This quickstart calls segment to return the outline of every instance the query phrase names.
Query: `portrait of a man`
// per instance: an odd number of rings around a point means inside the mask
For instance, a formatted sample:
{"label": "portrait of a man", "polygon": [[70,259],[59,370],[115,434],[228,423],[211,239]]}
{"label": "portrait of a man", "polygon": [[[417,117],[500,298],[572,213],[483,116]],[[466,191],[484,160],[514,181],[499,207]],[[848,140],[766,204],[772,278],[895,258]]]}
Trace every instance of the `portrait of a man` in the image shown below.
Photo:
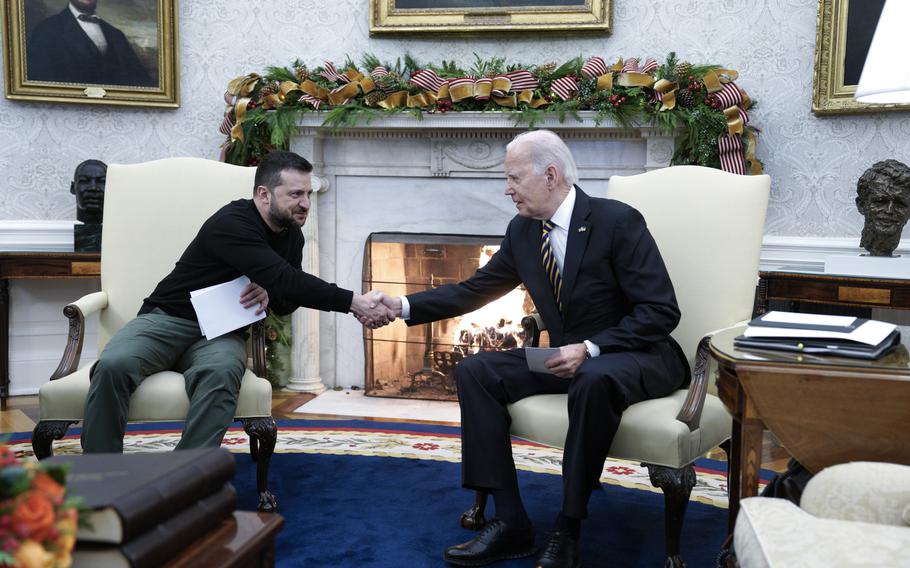
{"label": "portrait of a man", "polygon": [[26,80],[33,81],[138,87],[153,87],[159,84],[158,78],[156,21],[157,3],[153,0],[37,0],[26,3]]}

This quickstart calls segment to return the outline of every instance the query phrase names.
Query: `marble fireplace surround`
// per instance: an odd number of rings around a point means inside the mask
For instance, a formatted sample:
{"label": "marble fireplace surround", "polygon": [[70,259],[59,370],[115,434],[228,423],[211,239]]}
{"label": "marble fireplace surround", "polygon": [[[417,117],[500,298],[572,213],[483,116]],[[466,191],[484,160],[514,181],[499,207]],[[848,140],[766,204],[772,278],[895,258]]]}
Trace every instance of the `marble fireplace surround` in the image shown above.
{"label": "marble fireplace surround", "polygon": [[[464,112],[427,115],[420,121],[408,115],[385,118],[360,127],[335,130],[321,126],[322,116],[301,119],[290,149],[312,160],[321,184],[304,232],[307,240],[302,268],[346,288],[362,291],[363,250],[368,234],[378,231],[501,235],[516,210],[504,193],[503,163],[506,143],[527,126],[516,126],[511,118],[493,113]],[[592,113],[581,113],[582,123],[570,117],[561,124],[555,117],[534,126],[558,131],[573,151],[579,167],[579,186],[592,196],[605,196],[607,180],[613,175],[630,175],[669,165],[673,150],[673,137],[651,127],[630,128],[594,122]],[[293,314],[293,365],[290,389],[319,393],[326,387],[363,387],[365,378],[363,329],[353,316],[302,309]]]}

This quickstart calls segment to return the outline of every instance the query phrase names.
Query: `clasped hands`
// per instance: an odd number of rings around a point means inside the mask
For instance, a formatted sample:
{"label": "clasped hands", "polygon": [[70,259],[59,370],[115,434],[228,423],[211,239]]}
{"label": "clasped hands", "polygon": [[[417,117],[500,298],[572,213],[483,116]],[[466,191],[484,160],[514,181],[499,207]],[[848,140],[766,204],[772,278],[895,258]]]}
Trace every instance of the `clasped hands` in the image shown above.
{"label": "clasped hands", "polygon": [[392,322],[401,315],[401,298],[393,298],[378,290],[373,290],[363,295],[354,294],[350,310],[359,322],[370,329],[376,329]]}

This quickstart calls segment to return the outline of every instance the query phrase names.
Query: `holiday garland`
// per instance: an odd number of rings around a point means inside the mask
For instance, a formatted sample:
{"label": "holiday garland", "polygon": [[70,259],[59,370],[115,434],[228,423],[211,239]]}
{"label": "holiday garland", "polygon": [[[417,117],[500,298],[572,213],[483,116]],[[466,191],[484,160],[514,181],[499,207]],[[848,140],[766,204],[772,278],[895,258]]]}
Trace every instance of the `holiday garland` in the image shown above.
{"label": "holiday garland", "polygon": [[325,117],[324,126],[339,128],[365,123],[382,116],[407,112],[420,119],[424,114],[464,111],[497,111],[511,114],[517,123],[532,127],[546,116],[556,114],[562,122],[569,116],[581,121],[578,111],[593,111],[596,124],[611,121],[627,127],[650,124],[670,133],[681,132],[671,164],[696,164],[741,174],[761,174],[762,165],[755,157],[755,128],[749,125],[748,109],[755,104],[735,82],[738,72],[715,65],[694,65],[670,53],[662,65],[653,59],[620,59],[610,66],[603,57],[576,58],[559,65],[552,63],[534,66],[507,64],[504,58],[482,59],[478,56],[469,70],[450,62],[422,65],[408,55],[388,64],[369,54],[362,58],[360,69],[348,58],[341,71],[330,61],[311,69],[298,60],[289,68],[271,67],[262,75],[252,73],[230,81],[225,96],[226,108],[220,131],[228,138],[223,148],[227,162],[254,166],[265,153],[274,148],[287,148],[299,116],[316,111]]}

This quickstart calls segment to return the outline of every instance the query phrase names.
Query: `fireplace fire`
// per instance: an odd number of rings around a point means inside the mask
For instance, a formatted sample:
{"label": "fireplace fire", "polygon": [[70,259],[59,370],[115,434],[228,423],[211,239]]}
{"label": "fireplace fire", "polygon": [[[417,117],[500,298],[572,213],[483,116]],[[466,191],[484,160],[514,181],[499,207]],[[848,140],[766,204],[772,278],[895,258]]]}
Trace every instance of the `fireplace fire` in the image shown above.
{"label": "fireplace fire", "polygon": [[[534,311],[533,303],[524,288],[518,288],[475,311],[462,316],[429,324],[409,327],[402,320],[377,330],[365,330],[366,369],[365,394],[371,396],[449,400],[457,399],[453,370],[463,358],[483,350],[498,350],[522,347],[525,340],[521,319]],[[434,234],[372,233],[367,240],[364,257],[363,290],[380,289],[391,295],[405,295],[463,280],[485,264],[498,249],[502,237]]]}

